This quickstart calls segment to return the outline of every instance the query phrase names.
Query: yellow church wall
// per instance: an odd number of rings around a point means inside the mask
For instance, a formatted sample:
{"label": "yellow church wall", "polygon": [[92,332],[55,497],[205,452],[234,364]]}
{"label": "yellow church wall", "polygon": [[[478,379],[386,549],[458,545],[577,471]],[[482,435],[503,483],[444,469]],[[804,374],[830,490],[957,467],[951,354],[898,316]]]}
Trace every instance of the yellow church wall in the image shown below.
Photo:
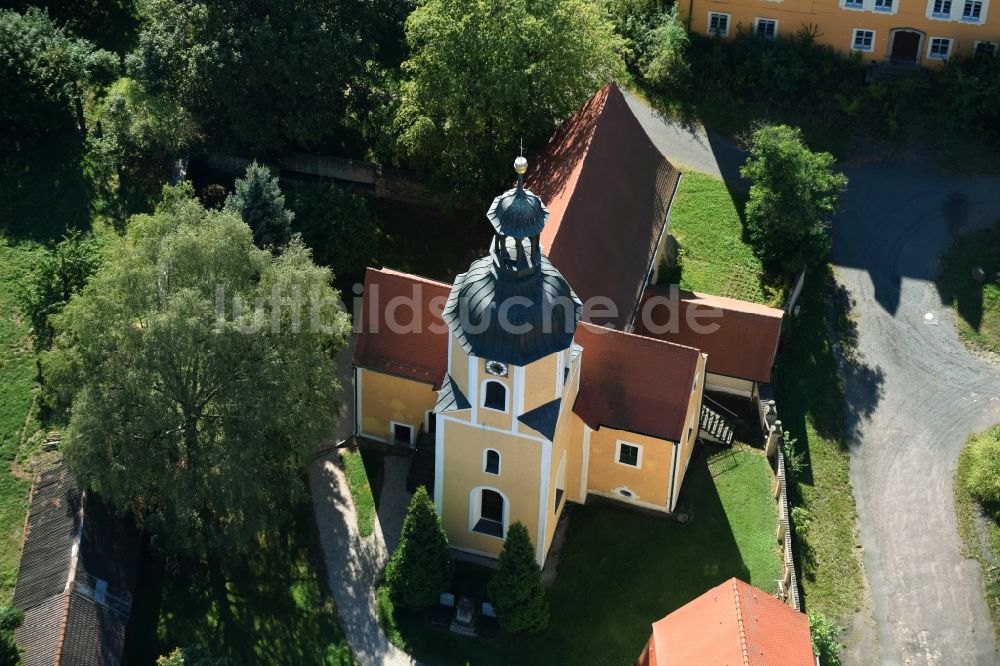
{"label": "yellow church wall", "polygon": [[360,388],[360,404],[358,408],[360,416],[360,434],[376,439],[388,441],[392,441],[391,421],[409,425],[413,428],[414,439],[418,436],[424,425],[426,412],[433,410],[438,395],[431,385],[362,368],[357,368],[357,383]]}
{"label": "yellow church wall", "polygon": [[[543,443],[479,427],[442,417],[437,424],[443,438],[443,478],[445,482],[442,488],[441,509],[442,524],[452,545],[459,548],[497,556],[503,544],[502,539],[474,532],[470,528],[470,492],[477,487],[490,487],[505,496],[508,504],[508,526],[519,520],[528,528],[533,543],[537,543],[538,529],[538,500]],[[488,474],[483,468],[484,451],[488,448],[496,449],[501,455],[500,475]]]}
{"label": "yellow church wall", "polygon": [[686,470],[694,449],[699,432],[700,424],[700,413],[701,401],[707,377],[706,368],[706,355],[700,353],[696,373],[696,379],[691,394],[691,398],[686,415],[686,422],[688,426],[685,430],[684,436],[678,446],[678,461],[674,484],[674,494],[670,505],[675,508],[686,474]]}
{"label": "yellow church wall", "polygon": [[874,11],[874,0],[864,0],[862,9],[845,9],[838,0],[780,0],[776,2],[765,0],[699,0],[690,4],[682,3],[682,16],[691,13],[690,30],[707,35],[709,12],[730,14],[728,37],[736,35],[738,30],[752,31],[758,17],[777,20],[778,37],[790,37],[805,26],[812,25],[817,28],[817,40],[848,54],[852,49],[854,28],[876,31],[871,52],[854,51],[866,61],[889,59],[892,30],[905,28],[925,33],[918,51],[918,63],[928,67],[941,67],[944,61],[928,58],[929,39],[933,37],[954,39],[950,56],[971,55],[976,41],[1000,42],[1000,18],[995,18],[987,2],[983,8],[984,22],[979,24],[961,21],[964,0],[952,0],[952,19],[929,18],[933,0],[892,0],[893,12]]}
{"label": "yellow church wall", "polygon": [[[604,427],[592,432],[590,437],[587,490],[610,495],[621,500],[625,500],[619,491],[624,488],[633,494],[631,500],[667,511],[668,490],[675,446],[673,442],[662,440],[645,435]],[[641,459],[638,468],[617,462],[617,444],[618,440],[641,447]]]}

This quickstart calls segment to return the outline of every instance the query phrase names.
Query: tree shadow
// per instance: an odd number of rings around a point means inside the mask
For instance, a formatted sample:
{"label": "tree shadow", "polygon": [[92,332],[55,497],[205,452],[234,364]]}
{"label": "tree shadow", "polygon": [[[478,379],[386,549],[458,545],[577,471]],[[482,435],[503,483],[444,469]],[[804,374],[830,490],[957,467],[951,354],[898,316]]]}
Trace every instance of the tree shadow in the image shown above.
{"label": "tree shadow", "polygon": [[[1000,220],[991,227],[983,230],[957,236],[949,249],[941,259],[941,268],[936,284],[941,303],[954,308],[958,316],[976,333],[982,333],[986,305],[984,290],[991,284],[995,284],[1000,273]],[[982,269],[982,275],[972,275],[975,269]]]}
{"label": "tree shadow", "polygon": [[43,243],[60,238],[70,229],[88,229],[90,224],[91,204],[95,192],[84,171],[84,148],[82,140],[74,131],[53,135],[36,145],[0,159],[0,234],[19,240],[31,240]]}
{"label": "tree shadow", "polygon": [[325,572],[309,503],[297,509],[287,530],[262,540],[243,557],[234,561],[173,558],[146,549],[139,590],[135,600],[129,634],[130,663],[148,663],[178,647],[201,645],[214,655],[242,664],[283,664],[351,663],[325,580]]}

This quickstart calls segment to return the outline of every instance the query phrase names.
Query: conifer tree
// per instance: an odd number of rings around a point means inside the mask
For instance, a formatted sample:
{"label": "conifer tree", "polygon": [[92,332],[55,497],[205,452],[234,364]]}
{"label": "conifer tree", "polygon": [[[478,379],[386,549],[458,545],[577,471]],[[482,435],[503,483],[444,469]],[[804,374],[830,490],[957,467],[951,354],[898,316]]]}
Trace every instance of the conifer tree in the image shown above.
{"label": "conifer tree", "polygon": [[236,181],[234,190],[225,201],[225,210],[238,213],[253,232],[255,243],[260,247],[272,246],[278,248],[282,247],[288,243],[291,233],[291,223],[295,214],[285,208],[285,198],[279,187],[278,178],[272,175],[268,166],[252,162],[247,168],[244,177]]}
{"label": "conifer tree", "polygon": [[500,624],[505,630],[513,632],[526,630],[537,632],[546,628],[549,618],[549,610],[544,588],[541,581],[541,570],[534,557],[534,551],[527,528],[521,522],[515,522],[509,529],[499,560],[499,569],[488,585],[488,593],[493,603]]}
{"label": "conifer tree", "polygon": [[448,549],[448,542],[433,504],[425,488],[421,485],[413,495],[402,528],[401,540],[386,568],[385,578],[393,597],[403,605],[415,608],[421,608],[436,603],[451,581],[451,565]]}

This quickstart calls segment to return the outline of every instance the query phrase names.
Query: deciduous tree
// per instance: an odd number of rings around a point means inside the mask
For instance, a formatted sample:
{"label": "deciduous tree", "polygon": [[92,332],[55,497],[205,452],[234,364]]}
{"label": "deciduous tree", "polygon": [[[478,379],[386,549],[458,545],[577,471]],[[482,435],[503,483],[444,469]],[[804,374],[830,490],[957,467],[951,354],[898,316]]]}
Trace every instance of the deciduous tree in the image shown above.
{"label": "deciduous tree", "polygon": [[169,189],[155,214],[133,217],[125,236],[109,245],[106,261],[53,321],[57,335],[54,348],[43,357],[43,372],[61,404],[73,404],[63,442],[64,455],[80,481],[117,507],[142,509],[146,525],[164,550],[237,554],[258,536],[283,526],[303,491],[302,475],[314,445],[327,434],[335,419],[336,378],[331,354],[345,345],[349,327],[327,269],[315,266],[305,246],[294,239],[279,257],[254,245],[250,228],[233,213],[204,210],[188,186]]}
{"label": "deciduous tree", "polygon": [[446,592],[451,580],[451,563],[448,551],[448,542],[438,515],[425,487],[421,486],[413,495],[403,525],[400,542],[386,567],[385,574],[386,583],[394,599],[405,606],[421,608],[438,602],[441,593]]}
{"label": "deciduous tree", "polygon": [[52,337],[52,328],[49,322],[49,317],[59,312],[75,293],[82,289],[101,262],[101,242],[92,235],[73,230],[43,254],[25,283],[19,299],[22,308],[29,317],[36,346],[40,348],[48,348]]}
{"label": "deciduous tree", "polygon": [[370,211],[364,198],[335,185],[300,185],[289,191],[289,202],[296,215],[291,230],[301,233],[306,244],[313,250],[316,261],[332,268],[339,277],[360,277],[367,266],[371,265],[377,251],[379,232],[377,221]]}
{"label": "deciduous tree", "polygon": [[45,11],[31,7],[22,14],[9,10],[0,10],[0,84],[0,123],[3,127],[0,141],[23,145],[45,133],[67,128],[75,122],[80,129],[86,129],[83,105],[85,96],[114,80],[119,64],[118,57],[107,51],[98,49],[89,41],[71,37],[51,20]]}
{"label": "deciduous tree", "polygon": [[519,521],[510,526],[499,559],[499,569],[488,585],[488,593],[496,611],[499,623],[505,630],[514,632],[526,630],[536,632],[543,630],[547,625],[549,618],[549,610],[544,587],[541,581],[541,570],[535,559],[535,555],[527,528]]}
{"label": "deciduous tree", "polygon": [[833,169],[835,159],[827,152],[812,152],[804,143],[799,129],[783,125],[763,125],[754,131],[749,146],[750,156],[740,171],[741,176],[750,180],[751,184],[745,215],[751,245],[757,255],[770,269],[792,274],[825,260],[832,246],[827,230],[838,205],[839,194],[847,186],[847,177]]}
{"label": "deciduous tree", "polygon": [[22,612],[6,604],[0,604],[0,666],[16,666],[21,663],[19,651],[14,640],[14,631],[21,625],[24,616]]}
{"label": "deciduous tree", "polygon": [[468,196],[494,191],[498,184],[510,179],[510,161],[517,153],[522,137],[530,149],[549,136],[556,123],[571,115],[589,95],[625,70],[621,55],[623,43],[597,3],[586,0],[422,0],[406,21],[406,36],[411,56],[403,65],[405,79],[396,120],[402,148],[415,164],[435,175],[443,185]]}

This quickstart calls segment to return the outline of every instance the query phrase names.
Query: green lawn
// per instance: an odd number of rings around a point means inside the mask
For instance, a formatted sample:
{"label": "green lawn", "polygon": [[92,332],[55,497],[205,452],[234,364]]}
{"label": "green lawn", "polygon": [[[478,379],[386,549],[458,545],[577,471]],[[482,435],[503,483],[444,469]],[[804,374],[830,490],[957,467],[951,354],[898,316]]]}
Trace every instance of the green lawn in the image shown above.
{"label": "green lawn", "polygon": [[226,657],[234,664],[345,665],[354,663],[339,627],[333,600],[326,586],[323,566],[310,503],[302,506],[283,538],[262,545],[233,563],[167,560],[150,553],[145,558],[133,609],[130,636],[132,650],[128,662],[146,666],[175,647],[204,646],[215,656]]}
{"label": "green lawn", "polygon": [[771,305],[782,305],[783,291],[767,284],[761,264],[743,238],[743,227],[738,207],[742,205],[742,199],[735,201],[725,183],[711,176],[690,171],[682,176],[671,210],[670,231],[680,244],[680,288]]}
{"label": "green lawn", "polygon": [[820,611],[834,620],[846,625],[859,606],[862,594],[856,512],[849,476],[849,458],[844,443],[844,407],[842,387],[827,328],[828,306],[832,277],[809,274],[800,302],[800,316],[785,322],[785,338],[778,355],[773,378],[779,417],[785,429],[795,438],[808,466],[792,489],[792,502],[805,506],[812,518],[805,539],[799,534],[798,554],[807,609]]}
{"label": "green lawn", "polygon": [[[757,451],[739,449],[733,454],[707,462],[703,450],[691,464],[680,501],[693,512],[693,522],[683,526],[622,507],[600,503],[572,509],[567,540],[559,562],[557,579],[549,593],[551,616],[549,627],[541,634],[505,636],[489,641],[462,637],[425,626],[420,614],[402,610],[389,611],[389,633],[427,664],[542,664],[563,663],[605,665],[630,663],[637,657],[649,635],[650,624],[733,575],[772,593],[781,570],[776,538],[776,507],[770,495],[772,477],[767,460]],[[491,571],[459,564],[454,589],[483,597]]]}
{"label": "green lawn", "polygon": [[[956,312],[955,322],[960,338],[974,349],[1000,353],[1000,222],[993,227],[980,232],[959,236],[943,259],[937,285],[943,302],[952,306]],[[985,282],[976,282],[970,274],[975,267],[981,267],[985,274]]]}
{"label": "green lawn", "polygon": [[36,378],[35,356],[28,338],[28,323],[22,319],[15,306],[15,292],[18,282],[30,267],[39,247],[32,243],[12,244],[0,237],[0,603],[8,603],[12,597],[20,555],[21,540],[30,489],[30,472],[21,472],[18,463],[24,463],[33,445],[37,443],[39,427],[38,410],[34,400],[36,395]]}
{"label": "green lawn", "polygon": [[362,454],[356,449],[342,449],[340,453],[346,476],[357,513],[359,532],[362,538],[370,536],[373,532],[376,509],[376,505],[371,486],[369,484],[368,476]]}
{"label": "green lawn", "polygon": [[989,438],[1000,439],[1000,425],[985,432],[970,436],[969,440],[959,459],[956,471],[954,488],[958,529],[965,546],[964,555],[980,562],[982,566],[987,600],[992,613],[995,631],[1000,640],[1000,567],[996,566],[1000,563],[1000,506],[983,506],[968,492],[966,482],[970,474],[971,461],[968,445],[974,440],[981,438]]}

